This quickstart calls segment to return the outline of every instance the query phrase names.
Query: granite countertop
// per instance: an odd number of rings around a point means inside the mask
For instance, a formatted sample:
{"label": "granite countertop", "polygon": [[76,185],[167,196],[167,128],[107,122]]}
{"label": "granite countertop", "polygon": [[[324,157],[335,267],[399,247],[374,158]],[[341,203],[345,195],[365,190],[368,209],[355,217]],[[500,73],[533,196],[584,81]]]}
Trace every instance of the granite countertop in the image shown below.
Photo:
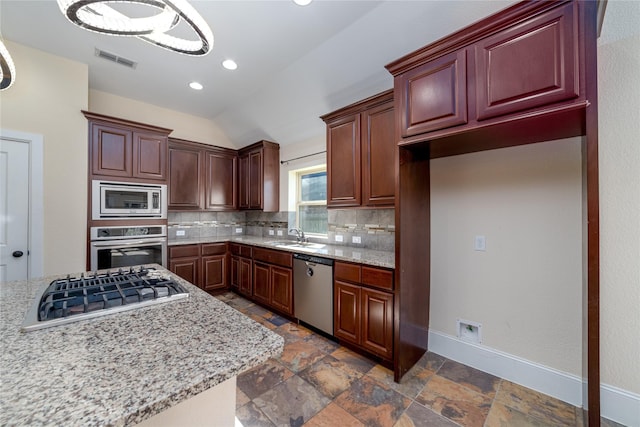
{"label": "granite countertop", "polygon": [[[0,348],[0,425],[62,425],[69,426],[110,425],[119,426],[135,424],[214,386],[281,353],[284,343],[281,337],[177,276],[168,273],[190,291],[189,298],[30,332],[20,332],[20,326],[38,291],[55,279],[67,276],[53,276],[32,280],[0,283]],[[151,265],[159,270],[168,271],[157,265]]]}
{"label": "granite countertop", "polygon": [[192,244],[224,242],[233,242],[297,253],[304,253],[343,261],[352,262],[387,268],[395,269],[395,253],[393,252],[375,250],[335,245],[324,245],[324,247],[316,250],[312,253],[308,251],[302,251],[296,248],[290,248],[276,247],[275,242],[286,242],[285,238],[279,240],[273,237],[268,238],[255,236],[244,236],[214,237],[208,237],[196,239],[177,239],[168,241],[169,246]]}

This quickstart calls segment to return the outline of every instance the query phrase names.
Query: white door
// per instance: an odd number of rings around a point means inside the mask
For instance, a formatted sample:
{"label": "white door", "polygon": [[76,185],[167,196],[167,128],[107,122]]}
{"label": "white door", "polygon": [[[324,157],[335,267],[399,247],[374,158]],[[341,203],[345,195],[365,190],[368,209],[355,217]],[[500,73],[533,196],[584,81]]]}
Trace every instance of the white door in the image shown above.
{"label": "white door", "polygon": [[29,144],[25,142],[21,142],[2,138],[0,142],[0,282],[18,280],[24,280],[28,278],[29,264],[29,249],[28,245],[29,239],[29,206],[30,188],[29,181],[30,177]]}

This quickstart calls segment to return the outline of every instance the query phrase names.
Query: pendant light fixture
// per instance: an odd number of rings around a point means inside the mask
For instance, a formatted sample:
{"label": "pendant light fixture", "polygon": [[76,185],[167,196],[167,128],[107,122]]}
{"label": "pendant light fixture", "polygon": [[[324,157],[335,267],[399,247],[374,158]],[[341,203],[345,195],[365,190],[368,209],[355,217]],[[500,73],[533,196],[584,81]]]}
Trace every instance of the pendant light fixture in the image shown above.
{"label": "pendant light fixture", "polygon": [[16,77],[16,73],[14,64],[12,59],[2,40],[0,38],[0,90],[4,90],[9,88],[15,81]]}
{"label": "pendant light fixture", "polygon": [[[73,23],[88,30],[111,35],[134,36],[163,48],[188,55],[206,55],[213,46],[213,35],[208,25],[196,10],[185,0],[57,0],[60,9],[65,16]],[[109,5],[109,3],[132,4],[147,6],[156,10],[156,14],[141,18],[132,18],[119,12]],[[182,19],[198,37],[194,40],[188,40],[167,34],[167,32],[176,26]]]}

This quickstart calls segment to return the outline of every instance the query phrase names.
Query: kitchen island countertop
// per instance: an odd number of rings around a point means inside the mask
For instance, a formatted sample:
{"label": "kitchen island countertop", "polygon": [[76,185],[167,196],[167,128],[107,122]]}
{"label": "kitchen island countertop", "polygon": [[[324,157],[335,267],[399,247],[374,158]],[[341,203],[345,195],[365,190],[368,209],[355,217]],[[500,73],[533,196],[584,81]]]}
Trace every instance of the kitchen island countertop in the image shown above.
{"label": "kitchen island countertop", "polygon": [[231,242],[244,244],[291,252],[295,252],[304,253],[316,256],[329,258],[337,260],[364,264],[392,269],[395,268],[395,253],[390,251],[384,251],[353,247],[333,245],[326,244],[323,248],[316,250],[312,253],[291,247],[282,247],[276,246],[276,242],[288,242],[282,238],[278,240],[274,237],[263,237],[243,235],[241,236],[213,237],[207,237],[196,239],[172,239],[168,241],[168,246],[175,246],[180,245],[223,242]]}
{"label": "kitchen island countertop", "polygon": [[[172,278],[185,286],[190,293],[189,298],[25,333],[20,331],[21,324],[38,291],[55,279],[67,276],[52,276],[33,280],[0,283],[0,425],[110,425],[119,426],[136,424],[221,383],[281,353],[284,343],[282,337],[171,273]],[[159,270],[168,271],[157,265],[151,265]]]}

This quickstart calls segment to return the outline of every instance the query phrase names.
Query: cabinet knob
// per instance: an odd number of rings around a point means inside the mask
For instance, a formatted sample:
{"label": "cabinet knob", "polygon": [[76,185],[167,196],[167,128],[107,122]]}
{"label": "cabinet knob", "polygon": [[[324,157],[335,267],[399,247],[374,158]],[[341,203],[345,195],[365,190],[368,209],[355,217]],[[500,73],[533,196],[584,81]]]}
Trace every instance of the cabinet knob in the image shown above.
{"label": "cabinet knob", "polygon": [[24,253],[22,251],[17,250],[16,252],[15,250],[12,254],[13,257],[18,258],[22,257]]}

